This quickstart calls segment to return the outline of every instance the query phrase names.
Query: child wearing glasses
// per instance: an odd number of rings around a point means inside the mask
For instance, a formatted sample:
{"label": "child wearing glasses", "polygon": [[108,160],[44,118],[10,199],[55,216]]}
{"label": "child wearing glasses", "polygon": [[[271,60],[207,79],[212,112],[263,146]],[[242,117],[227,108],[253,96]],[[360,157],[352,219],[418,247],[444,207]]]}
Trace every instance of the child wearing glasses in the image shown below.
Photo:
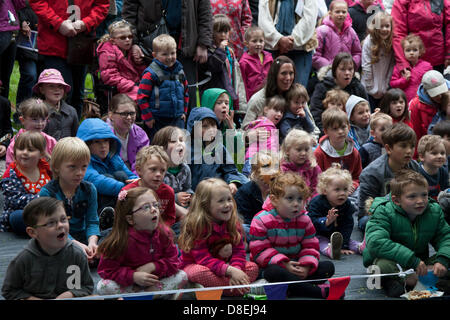
{"label": "child wearing glasses", "polygon": [[65,95],[70,92],[71,88],[64,80],[60,72],[55,69],[45,69],[40,75],[38,81],[32,90],[36,94],[40,97],[49,108],[49,116],[48,121],[43,131],[47,134],[55,138],[57,141],[64,137],[75,136],[79,125],[77,112],[74,107],[67,104],[64,100]]}
{"label": "child wearing glasses", "polygon": [[50,167],[46,160],[46,143],[45,139],[39,132],[31,131],[25,131],[16,138],[13,151],[15,160],[10,163],[2,177],[0,184],[0,189],[3,193],[5,201],[3,214],[0,215],[0,231],[12,231],[18,234],[25,235],[26,226],[24,224],[22,214],[24,207],[32,200],[37,197],[42,187],[51,180],[51,174]]}
{"label": "child wearing glasses", "polygon": [[40,99],[30,98],[20,103],[18,108],[19,118],[23,128],[20,129],[17,134],[15,134],[11,140],[6,153],[6,169],[13,160],[14,162],[14,149],[15,141],[23,132],[30,131],[38,132],[45,138],[46,146],[46,153],[50,156],[54,146],[55,146],[57,142],[55,138],[43,132],[48,120],[49,112],[48,106]]}
{"label": "child wearing glasses", "polygon": [[137,103],[127,95],[122,93],[118,94],[114,95],[110,102],[108,116],[106,121],[110,126],[114,133],[119,139],[122,145],[120,155],[122,159],[130,170],[134,173],[136,173],[135,164],[137,152],[143,147],[149,145],[149,140],[146,132],[142,128],[135,124],[137,109]]}
{"label": "child wearing glasses", "polygon": [[90,272],[86,257],[82,250],[68,238],[69,230],[69,220],[65,213],[62,201],[48,197],[40,197],[31,201],[24,209],[23,215],[27,233],[31,238],[28,244],[11,262],[8,267],[2,289],[2,296],[8,300],[28,300],[61,299],[87,296],[93,294],[94,284]]}
{"label": "child wearing glasses", "polygon": [[99,39],[99,44],[97,48],[97,52],[101,79],[104,84],[116,87],[118,92],[127,94],[132,99],[136,101],[141,75],[146,66],[143,62],[137,63],[130,52],[133,41],[131,26],[126,20],[120,20],[109,25],[108,29],[108,33]]}
{"label": "child wearing glasses", "polygon": [[99,225],[99,219],[97,213],[97,191],[95,187],[91,182],[83,181],[83,179],[89,164],[91,155],[88,147],[81,139],[74,137],[67,137],[59,140],[53,151],[50,165],[53,175],[53,179],[43,187],[39,193],[39,197],[51,197],[62,201],[70,224],[70,234],[67,236],[83,249],[90,263],[94,263],[94,258],[97,252],[97,244],[100,236]]}
{"label": "child wearing glasses", "polygon": [[171,231],[160,218],[160,204],[158,196],[153,190],[143,187],[138,187],[121,191],[116,206],[116,212],[112,231],[99,246],[98,250],[101,256],[97,271],[102,280],[97,283],[97,290],[100,295],[107,295],[148,291],[169,290],[182,289],[187,283],[187,276],[185,272],[179,269],[178,251],[173,241],[173,236]]}

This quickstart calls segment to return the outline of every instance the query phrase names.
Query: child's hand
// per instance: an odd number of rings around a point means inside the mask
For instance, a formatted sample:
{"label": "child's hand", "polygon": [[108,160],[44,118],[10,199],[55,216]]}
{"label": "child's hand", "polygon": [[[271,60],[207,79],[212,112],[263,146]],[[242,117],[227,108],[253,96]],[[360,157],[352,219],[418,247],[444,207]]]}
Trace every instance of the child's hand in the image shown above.
{"label": "child's hand", "polygon": [[[230,265],[227,269],[227,274],[228,274],[230,278],[230,282],[229,282],[231,286],[236,285],[245,285],[250,283],[248,276],[241,270],[231,266]],[[236,290],[242,295],[248,292],[250,288],[241,288],[237,289],[234,290]]]}
{"label": "child's hand", "polygon": [[153,273],[156,269],[155,263],[151,262],[137,268],[136,271],[139,272]]}
{"label": "child's hand", "polygon": [[225,50],[225,49],[228,45],[228,40],[224,40],[220,42],[219,48],[220,48],[224,50]]}
{"label": "child's hand", "polygon": [[230,183],[229,186],[230,190],[233,196],[235,193],[236,193],[238,188],[237,187],[235,183]]}
{"label": "child's hand", "polygon": [[142,64],[144,56],[144,55],[141,49],[138,45],[135,44],[134,46],[133,44],[130,50],[131,50],[131,54],[133,59],[136,64]]}
{"label": "child's hand", "polygon": [[310,268],[309,266],[300,266],[299,262],[295,261],[290,261],[285,263],[285,268],[291,273],[297,276],[301,279],[305,279],[307,276],[309,272]]}
{"label": "child's hand", "polygon": [[401,72],[402,77],[406,79],[407,80],[409,80],[411,75],[411,74],[410,70],[406,69],[405,69],[402,71]]}
{"label": "child's hand", "polygon": [[229,129],[233,129],[234,128],[234,124],[232,115],[228,114],[226,114],[225,119],[226,124]]}
{"label": "child's hand", "polygon": [[422,261],[421,260],[415,271],[418,276],[425,276],[428,272],[428,270],[426,264]]}
{"label": "child's hand", "polygon": [[355,252],[351,250],[342,249],[341,252],[341,254],[347,255],[351,255],[356,253]]}
{"label": "child's hand", "polygon": [[151,286],[156,285],[159,283],[158,277],[155,275],[150,273],[144,272],[139,272],[137,271],[133,273],[133,281],[137,284],[143,287],[147,287]]}
{"label": "child's hand", "polygon": [[189,203],[191,199],[191,194],[186,192],[179,192],[177,195],[177,199],[180,204],[184,207],[186,207]]}
{"label": "child's hand", "polygon": [[0,157],[3,157],[6,153],[7,149],[6,146],[2,145],[0,145]]}
{"label": "child's hand", "polygon": [[433,266],[433,274],[438,277],[443,277],[447,272],[447,268],[445,266],[438,262],[436,262]]}
{"label": "child's hand", "polygon": [[198,45],[196,49],[196,53],[193,60],[194,62],[198,62],[201,64],[206,63],[208,58],[208,53],[207,48],[200,45]]}
{"label": "child's hand", "polygon": [[331,224],[335,222],[339,215],[338,213],[337,215],[338,210],[334,207],[328,211],[327,218],[325,223],[327,227],[331,225]]}

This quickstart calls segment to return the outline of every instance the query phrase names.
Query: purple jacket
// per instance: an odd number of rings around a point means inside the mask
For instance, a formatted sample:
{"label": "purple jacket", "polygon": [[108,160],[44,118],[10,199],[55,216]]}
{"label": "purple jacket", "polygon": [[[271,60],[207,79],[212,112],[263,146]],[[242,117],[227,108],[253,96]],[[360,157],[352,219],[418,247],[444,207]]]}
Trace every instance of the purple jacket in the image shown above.
{"label": "purple jacket", "polygon": [[[17,11],[27,6],[25,0],[1,0],[0,5],[0,32],[16,30],[20,29],[20,25],[19,18]],[[11,25],[9,22],[8,10],[13,14],[17,24]]]}
{"label": "purple jacket", "polygon": [[[137,152],[143,147],[149,145],[149,139],[146,133],[142,128],[135,124],[133,124],[130,129],[128,138],[127,151],[127,158],[128,158],[127,162],[129,163],[131,171],[136,174],[135,166],[136,156]],[[106,122],[107,122],[113,132],[114,132],[113,126],[109,117]],[[121,158],[122,154],[123,150],[121,150]]]}
{"label": "purple jacket", "polygon": [[318,46],[312,58],[312,66],[317,70],[324,66],[331,65],[335,56],[341,52],[347,52],[351,54],[356,65],[355,70],[359,68],[361,64],[361,53],[362,53],[360,41],[356,33],[352,27],[352,19],[348,16],[344,23],[341,33],[339,32],[329,16],[323,19],[323,24],[316,29],[317,38],[318,42]]}

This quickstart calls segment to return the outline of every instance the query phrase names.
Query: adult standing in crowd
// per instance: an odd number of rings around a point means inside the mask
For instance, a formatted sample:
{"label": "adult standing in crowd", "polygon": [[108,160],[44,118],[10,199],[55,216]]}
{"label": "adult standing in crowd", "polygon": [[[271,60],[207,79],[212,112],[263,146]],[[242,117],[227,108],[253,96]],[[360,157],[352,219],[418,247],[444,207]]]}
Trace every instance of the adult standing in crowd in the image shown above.
{"label": "adult standing in crowd", "polygon": [[252,22],[252,13],[251,13],[248,0],[211,0],[212,13],[213,15],[218,14],[225,14],[230,20],[232,28],[229,37],[229,45],[233,50],[238,60],[240,59],[244,51],[245,46],[244,43],[244,35],[246,30],[251,26]]}
{"label": "adult standing in crowd", "polygon": [[275,57],[279,55],[285,55],[289,57],[294,61],[297,74],[295,81],[306,87],[308,82],[312,65],[312,54],[313,50],[317,45],[317,40],[315,37],[315,31],[318,14],[318,0],[304,0],[302,8],[299,4],[295,8],[293,0],[270,1],[268,0],[260,0],[258,10],[258,25],[264,30],[266,46],[266,50],[271,51]]}
{"label": "adult standing in crowd", "polygon": [[10,77],[14,66],[16,51],[16,43],[14,40],[20,27],[17,11],[26,6],[25,0],[2,0],[0,3],[0,79],[2,86],[1,94],[3,97],[8,98]]}
{"label": "adult standing in crowd", "polygon": [[397,65],[403,74],[407,77],[407,70],[410,70],[409,63],[405,57],[401,42],[408,34],[413,33],[419,36],[423,41],[425,48],[425,54],[420,58],[432,64],[433,68],[443,73],[444,65],[447,66],[450,62],[450,1],[446,0],[417,0],[413,1],[407,0],[395,0],[393,4],[391,13],[394,27],[393,47]]}
{"label": "adult standing in crowd", "polygon": [[[133,56],[137,62],[144,58],[143,52],[137,43],[142,43],[143,38],[148,35],[161,20],[163,7],[166,13],[165,19],[170,35],[176,39],[178,51],[177,58],[183,66],[185,74],[189,84],[193,84],[197,82],[197,63],[205,63],[207,60],[207,48],[211,46],[212,42],[212,17],[210,0],[123,0],[122,17],[130,23],[135,28],[136,32],[135,44],[131,48]],[[189,91],[189,110],[196,106],[196,87],[191,87]]]}
{"label": "adult standing in crowd", "polygon": [[[84,32],[89,33],[95,30],[105,18],[108,12],[109,4],[109,0],[93,0],[89,1],[77,0],[73,0],[74,10],[70,10],[68,0],[29,0],[30,6],[38,17],[38,37],[37,42],[39,53],[43,58],[44,69],[56,69],[60,71],[63,76],[66,83],[70,85],[72,89],[68,95],[67,102],[77,110],[78,116],[80,119],[82,108],[82,101],[84,94],[84,85],[87,69],[87,65],[80,65],[70,64],[67,62],[69,38],[74,37],[78,34]],[[75,11],[75,21],[68,19],[72,17]]]}

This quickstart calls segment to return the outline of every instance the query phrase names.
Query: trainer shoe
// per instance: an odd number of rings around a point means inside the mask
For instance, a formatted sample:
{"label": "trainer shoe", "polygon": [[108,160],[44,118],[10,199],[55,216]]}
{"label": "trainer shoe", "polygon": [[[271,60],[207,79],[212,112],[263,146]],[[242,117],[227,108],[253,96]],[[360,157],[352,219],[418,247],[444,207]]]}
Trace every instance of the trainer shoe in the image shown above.
{"label": "trainer shoe", "polygon": [[106,207],[100,212],[99,217],[99,227],[101,231],[111,228],[113,226],[114,218],[114,209],[111,207]]}
{"label": "trainer shoe", "polygon": [[341,233],[339,232],[335,232],[331,235],[330,239],[331,247],[331,259],[335,260],[339,260],[341,256],[341,252],[343,241],[343,237]]}

